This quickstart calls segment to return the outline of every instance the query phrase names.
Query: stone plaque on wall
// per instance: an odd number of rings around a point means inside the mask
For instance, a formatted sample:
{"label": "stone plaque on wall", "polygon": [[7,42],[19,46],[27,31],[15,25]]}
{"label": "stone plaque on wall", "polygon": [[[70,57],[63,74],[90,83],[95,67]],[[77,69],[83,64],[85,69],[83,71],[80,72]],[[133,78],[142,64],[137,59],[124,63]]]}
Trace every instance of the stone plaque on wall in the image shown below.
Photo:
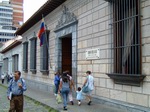
{"label": "stone plaque on wall", "polygon": [[87,60],[98,59],[100,58],[100,49],[98,48],[94,48],[96,49],[87,49],[85,55],[85,56]]}

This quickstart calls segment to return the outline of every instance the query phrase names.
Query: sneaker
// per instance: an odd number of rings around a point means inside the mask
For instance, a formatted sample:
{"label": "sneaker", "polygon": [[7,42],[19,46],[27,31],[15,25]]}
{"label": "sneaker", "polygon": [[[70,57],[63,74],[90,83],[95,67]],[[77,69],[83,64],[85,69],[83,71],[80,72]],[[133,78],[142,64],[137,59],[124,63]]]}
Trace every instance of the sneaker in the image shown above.
{"label": "sneaker", "polygon": [[79,100],[78,103],[79,107],[81,104],[81,102]]}
{"label": "sneaker", "polygon": [[92,105],[91,104],[92,101],[89,101],[88,104],[88,105]]}
{"label": "sneaker", "polygon": [[67,110],[66,106],[64,106],[64,110]]}

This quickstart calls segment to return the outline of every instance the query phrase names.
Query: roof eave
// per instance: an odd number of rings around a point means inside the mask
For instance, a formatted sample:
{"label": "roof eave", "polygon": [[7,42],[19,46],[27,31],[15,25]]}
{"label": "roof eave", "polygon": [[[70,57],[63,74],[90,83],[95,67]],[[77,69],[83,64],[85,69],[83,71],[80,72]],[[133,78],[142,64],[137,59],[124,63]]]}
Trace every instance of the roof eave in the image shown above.
{"label": "roof eave", "polygon": [[0,52],[3,54],[10,50],[14,48],[22,43],[23,42],[19,40],[15,40],[15,41]]}
{"label": "roof eave", "polygon": [[42,14],[44,18],[46,15],[47,17],[47,15],[57,8],[59,6],[67,0],[49,0],[41,7],[40,8],[37,12],[35,12],[22,26],[14,33],[17,35],[22,35],[25,31],[26,33],[27,29],[29,29],[39,21],[42,19]]}

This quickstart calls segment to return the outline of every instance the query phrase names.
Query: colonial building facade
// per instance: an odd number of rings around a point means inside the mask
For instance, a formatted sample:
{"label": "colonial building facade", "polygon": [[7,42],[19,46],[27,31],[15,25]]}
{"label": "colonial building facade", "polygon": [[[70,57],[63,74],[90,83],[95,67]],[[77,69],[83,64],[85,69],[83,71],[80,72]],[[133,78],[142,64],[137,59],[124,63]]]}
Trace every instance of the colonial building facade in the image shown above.
{"label": "colonial building facade", "polygon": [[22,71],[22,44],[21,44],[22,42],[20,38],[21,37],[17,37],[12,40],[7,41],[3,46],[1,52],[3,55],[3,74],[7,75],[7,74],[11,75],[9,74],[14,74],[14,72],[18,70],[21,71]]}
{"label": "colonial building facade", "polygon": [[[22,50],[23,58],[23,76],[30,85],[40,89],[49,91],[51,89],[50,85],[53,85],[54,73],[58,70],[64,71],[69,70],[75,82],[76,86],[81,86],[85,78],[85,72],[88,70],[92,71],[94,77],[95,87],[93,94],[94,98],[111,105],[113,104],[120,107],[124,107],[131,111],[148,111],[150,106],[150,90],[148,89],[150,86],[150,51],[150,17],[149,13],[150,5],[150,0],[115,0],[49,0],[16,32],[16,35],[21,35],[23,38]],[[40,41],[37,36],[41,24],[42,14],[44,18],[46,26],[45,38],[42,46],[40,48]]]}

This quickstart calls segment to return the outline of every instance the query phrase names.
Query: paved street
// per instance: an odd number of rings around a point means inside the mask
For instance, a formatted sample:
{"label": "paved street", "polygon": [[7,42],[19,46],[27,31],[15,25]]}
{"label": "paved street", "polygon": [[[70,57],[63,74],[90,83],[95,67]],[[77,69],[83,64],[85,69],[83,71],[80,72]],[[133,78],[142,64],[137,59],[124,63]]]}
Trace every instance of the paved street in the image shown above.
{"label": "paved street", "polygon": [[[32,100],[26,97],[25,96],[24,105],[24,112],[57,112],[55,111],[50,111],[50,108],[42,105],[38,102]],[[8,112],[9,106],[9,102],[6,97],[6,88],[0,85],[0,112]]]}

